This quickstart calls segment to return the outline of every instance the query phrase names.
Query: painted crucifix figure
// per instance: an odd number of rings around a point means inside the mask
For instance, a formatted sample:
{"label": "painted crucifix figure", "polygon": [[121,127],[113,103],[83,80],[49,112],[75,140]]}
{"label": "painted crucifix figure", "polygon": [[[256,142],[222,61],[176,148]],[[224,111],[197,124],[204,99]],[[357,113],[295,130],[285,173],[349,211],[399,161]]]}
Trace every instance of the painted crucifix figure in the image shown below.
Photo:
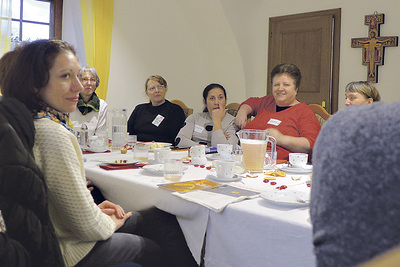
{"label": "painted crucifix figure", "polygon": [[362,64],[368,66],[368,71],[367,80],[373,83],[378,83],[378,74],[377,70],[379,65],[384,65],[384,48],[398,46],[398,36],[393,36],[383,37],[379,36],[380,32],[380,24],[384,24],[384,14],[375,14],[371,15],[365,15],[365,25],[369,25],[369,34],[368,38],[351,38],[351,47],[356,48],[363,48]]}

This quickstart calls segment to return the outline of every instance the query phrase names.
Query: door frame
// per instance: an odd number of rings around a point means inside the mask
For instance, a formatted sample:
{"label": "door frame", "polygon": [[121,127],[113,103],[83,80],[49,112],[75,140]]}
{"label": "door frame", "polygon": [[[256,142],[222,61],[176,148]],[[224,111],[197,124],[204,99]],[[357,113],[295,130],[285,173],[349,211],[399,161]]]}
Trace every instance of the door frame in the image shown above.
{"label": "door frame", "polygon": [[[331,114],[335,113],[338,109],[339,84],[340,50],[341,26],[341,8],[336,8],[338,9],[333,9],[311,12],[289,15],[276,17],[272,17],[268,20],[274,19],[276,21],[281,21],[295,19],[299,19],[306,18],[312,16],[331,15],[333,19],[333,31],[332,58],[331,73],[332,75],[330,93],[330,110],[326,110]],[[267,81],[267,95],[271,82],[270,77],[270,73],[274,66],[271,66],[270,54],[270,50],[268,50],[268,60]],[[271,30],[269,27],[268,42],[268,49],[271,47]]]}

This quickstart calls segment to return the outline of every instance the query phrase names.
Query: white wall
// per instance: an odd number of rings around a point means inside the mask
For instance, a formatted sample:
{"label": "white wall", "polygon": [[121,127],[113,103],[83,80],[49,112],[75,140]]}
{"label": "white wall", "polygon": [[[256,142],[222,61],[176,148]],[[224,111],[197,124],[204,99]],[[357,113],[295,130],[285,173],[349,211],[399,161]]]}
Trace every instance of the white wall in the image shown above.
{"label": "white wall", "polygon": [[[268,37],[268,19],[272,17],[337,8],[342,8],[339,109],[344,107],[344,88],[347,83],[354,80],[366,80],[367,68],[361,64],[362,48],[350,48],[351,38],[368,36],[368,27],[364,25],[364,16],[375,11],[385,14],[385,22],[381,27],[381,36],[400,36],[399,23],[400,6],[396,0],[384,0],[379,2],[368,0],[327,0],[323,1],[317,0],[298,1],[286,0],[277,1],[255,0],[115,0],[110,80],[107,101],[111,107],[126,107],[129,113],[138,103],[148,102],[144,92],[144,82],[149,75],[160,73],[169,83],[168,99],[180,99],[200,113],[202,107],[202,91],[208,83],[217,82],[225,86],[228,92],[228,102],[240,102],[251,96],[263,96],[266,92]],[[400,47],[386,48],[385,55],[385,65],[378,68],[379,76],[378,88],[384,101],[391,102],[400,100],[400,91],[396,85],[398,73],[400,69]],[[66,24],[64,19],[63,32],[71,32],[72,23]],[[71,36],[64,35],[64,39],[79,46]],[[75,12],[64,11],[64,16]]]}

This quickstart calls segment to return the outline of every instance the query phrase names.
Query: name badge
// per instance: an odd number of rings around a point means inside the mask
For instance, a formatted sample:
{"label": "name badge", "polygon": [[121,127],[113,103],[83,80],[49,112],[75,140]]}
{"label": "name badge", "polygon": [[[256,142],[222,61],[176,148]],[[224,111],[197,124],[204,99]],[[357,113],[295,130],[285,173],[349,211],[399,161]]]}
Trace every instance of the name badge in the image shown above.
{"label": "name badge", "polygon": [[267,124],[272,124],[270,125],[278,126],[282,121],[275,119],[270,119]]}
{"label": "name badge", "polygon": [[153,121],[152,124],[158,127],[164,119],[164,118],[166,118],[161,115],[159,113]]}
{"label": "name badge", "polygon": [[204,128],[204,127],[197,125],[195,125],[194,130],[194,132],[201,133],[203,132]]}

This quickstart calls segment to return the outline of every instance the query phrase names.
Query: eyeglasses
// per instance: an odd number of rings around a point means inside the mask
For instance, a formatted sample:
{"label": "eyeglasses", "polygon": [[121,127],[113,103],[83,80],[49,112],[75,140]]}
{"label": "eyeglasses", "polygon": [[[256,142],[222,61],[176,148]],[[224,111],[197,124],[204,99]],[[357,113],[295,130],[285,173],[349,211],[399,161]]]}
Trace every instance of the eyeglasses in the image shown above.
{"label": "eyeglasses", "polygon": [[95,83],[97,82],[97,80],[93,78],[89,79],[90,78],[82,78],[82,80],[81,78],[82,82],[86,83],[90,81],[90,82]]}
{"label": "eyeglasses", "polygon": [[163,85],[157,85],[159,86],[154,86],[150,88],[147,89],[147,91],[154,92],[157,88],[157,90],[161,90],[165,88],[165,86]]}

